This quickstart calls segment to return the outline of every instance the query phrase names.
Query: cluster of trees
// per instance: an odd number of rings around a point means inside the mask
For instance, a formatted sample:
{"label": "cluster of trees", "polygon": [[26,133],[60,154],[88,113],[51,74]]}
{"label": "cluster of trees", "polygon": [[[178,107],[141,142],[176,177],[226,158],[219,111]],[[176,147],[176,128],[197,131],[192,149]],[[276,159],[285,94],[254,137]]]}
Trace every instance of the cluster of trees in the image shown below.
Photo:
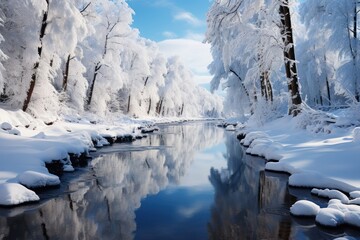
{"label": "cluster of trees", "polygon": [[109,112],[117,112],[137,116],[151,115],[156,116],[199,116],[203,115],[216,116],[221,113],[221,101],[193,83],[191,74],[176,57],[167,59],[160,53],[156,43],[141,37],[138,30],[131,27],[133,11],[124,0],[28,0],[20,1],[6,0],[0,2],[0,79],[1,101],[15,109],[21,109],[39,117],[59,114],[71,110],[80,113],[87,110],[103,116]]}
{"label": "cluster of trees", "polygon": [[212,54],[214,59],[209,68],[213,75],[212,90],[218,89],[221,83],[228,93],[226,105],[237,114],[244,114],[260,112],[268,110],[288,111],[290,114],[297,115],[305,102],[312,107],[349,104],[358,104],[360,100],[358,52],[359,40],[357,35],[359,4],[358,0],[248,0],[215,0],[208,13],[208,29],[206,39],[212,46]]}

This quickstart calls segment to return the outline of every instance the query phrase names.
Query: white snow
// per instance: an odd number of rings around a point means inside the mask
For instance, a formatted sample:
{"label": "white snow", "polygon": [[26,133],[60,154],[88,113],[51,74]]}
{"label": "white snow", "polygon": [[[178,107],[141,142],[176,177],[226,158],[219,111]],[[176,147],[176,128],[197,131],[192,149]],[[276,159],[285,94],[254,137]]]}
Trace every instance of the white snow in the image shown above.
{"label": "white snow", "polygon": [[20,204],[26,202],[34,201],[38,201],[40,199],[39,198],[36,194],[36,193],[17,183],[0,183],[0,205],[15,205]]}
{"label": "white snow", "polygon": [[355,142],[360,142],[360,127],[356,127],[356,129],[355,127],[352,133],[354,143]]}
{"label": "white snow", "polygon": [[33,171],[26,171],[22,173],[17,176],[19,183],[27,187],[33,188],[36,187],[41,187],[58,185],[60,184],[60,180],[58,176],[48,173],[41,173]]}
{"label": "white snow", "polygon": [[336,199],[340,200],[343,204],[349,203],[349,198],[343,193],[337,190],[323,189],[325,190],[319,189],[313,188],[315,189],[312,189],[311,193],[321,197],[324,197],[332,199]]}
{"label": "white snow", "polygon": [[[61,183],[58,177],[48,172],[45,163],[49,163],[54,160],[59,160],[64,164],[63,171],[75,171],[69,159],[69,153],[77,155],[88,152],[94,148],[93,142],[94,140],[97,146],[102,146],[109,143],[102,136],[118,137],[126,135],[138,134],[140,130],[135,130],[141,125],[136,121],[124,118],[109,122],[102,122],[98,119],[99,124],[94,125],[84,116],[81,121],[74,122],[70,122],[58,119],[53,125],[47,126],[23,112],[17,111],[7,111],[0,109],[1,114],[0,118],[3,122],[1,126],[8,131],[0,131],[0,185],[1,183],[0,194],[0,204],[5,205],[10,205],[19,204],[28,201],[34,201],[39,199],[34,192],[25,189],[26,187],[33,188],[57,185]],[[16,129],[11,126],[16,125],[17,129],[21,129],[21,136],[17,136],[8,133]],[[6,185],[10,183],[15,185]]]}
{"label": "white snow", "polygon": [[320,224],[325,226],[334,227],[338,226],[344,223],[345,221],[345,214],[339,210],[331,208],[322,208],[316,216],[316,221]]}
{"label": "white snow", "polygon": [[291,214],[295,215],[296,216],[316,216],[320,210],[320,207],[316,204],[310,201],[304,200],[299,200],[301,201],[297,201],[295,204],[294,203],[290,209]]}
{"label": "white snow", "polygon": [[6,130],[11,130],[12,129],[12,125],[11,124],[7,122],[3,122],[1,125],[1,129]]}
{"label": "white snow", "polygon": [[262,126],[254,125],[247,123],[246,128],[240,132],[248,132],[245,138],[241,141],[245,146],[249,146],[246,152],[264,157],[268,160],[279,160],[279,162],[269,162],[265,165],[267,170],[286,172],[291,174],[289,181],[290,186],[317,188],[326,189],[324,188],[336,189],[348,193],[358,190],[360,190],[360,175],[357,173],[360,168],[360,161],[358,161],[360,150],[358,143],[353,141],[353,129],[341,128],[337,128],[333,127],[331,134],[320,133],[316,134],[305,129],[299,128],[299,119],[288,116],[269,122]]}

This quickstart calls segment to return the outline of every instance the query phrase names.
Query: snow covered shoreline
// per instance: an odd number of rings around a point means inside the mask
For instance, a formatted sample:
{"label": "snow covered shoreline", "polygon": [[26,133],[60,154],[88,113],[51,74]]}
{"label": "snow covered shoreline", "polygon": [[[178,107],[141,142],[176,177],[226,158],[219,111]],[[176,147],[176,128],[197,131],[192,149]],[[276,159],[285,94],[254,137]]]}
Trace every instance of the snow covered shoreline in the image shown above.
{"label": "snow covered shoreline", "polygon": [[133,120],[128,118],[120,118],[113,121],[102,122],[98,119],[94,120],[91,116],[81,118],[71,117],[67,117],[62,120],[58,120],[50,125],[46,125],[42,121],[35,119],[22,111],[7,111],[0,108],[0,205],[10,206],[33,201],[39,201],[39,197],[31,189],[35,188],[52,186],[60,184],[60,180],[58,176],[49,173],[47,166],[54,162],[58,162],[63,171],[74,171],[71,160],[81,157],[86,157],[90,151],[95,151],[97,147],[101,147],[117,141],[119,142],[132,141],[136,138],[141,138],[144,126],[148,125],[145,132],[151,132],[156,129],[148,126],[154,123],[150,121]]}
{"label": "snow covered shoreline", "polygon": [[360,151],[359,133],[360,129],[351,124],[344,126],[342,119],[336,116],[334,123],[318,124],[311,122],[304,125],[304,116],[294,117],[286,116],[267,123],[260,127],[255,124],[249,123],[242,124],[238,122],[235,133],[243,146],[247,147],[246,152],[248,154],[264,157],[267,161],[265,169],[270,171],[290,173],[289,186],[298,187],[314,188],[312,194],[330,199],[327,208],[321,209],[310,202],[297,202],[292,209],[292,213],[297,216],[316,216],[316,222],[322,225],[334,227],[344,224],[360,227],[360,200],[359,196],[360,184],[360,163],[359,159]]}

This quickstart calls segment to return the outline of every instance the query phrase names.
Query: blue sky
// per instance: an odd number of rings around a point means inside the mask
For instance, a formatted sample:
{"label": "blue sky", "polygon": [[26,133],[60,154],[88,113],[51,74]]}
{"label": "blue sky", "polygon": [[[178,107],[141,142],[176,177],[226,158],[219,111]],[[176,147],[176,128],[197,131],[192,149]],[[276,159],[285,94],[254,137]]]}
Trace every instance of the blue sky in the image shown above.
{"label": "blue sky", "polygon": [[206,30],[206,15],[211,3],[209,0],[129,0],[128,3],[132,9],[134,9],[135,13],[133,27],[140,29],[142,36],[156,41],[160,41],[171,38],[195,38],[199,40]]}
{"label": "blue sky", "polygon": [[127,0],[129,6],[135,11],[133,27],[140,29],[141,36],[152,40],[158,42],[161,51],[168,57],[175,55],[179,56],[184,64],[193,74],[195,83],[209,89],[209,84],[211,77],[206,67],[211,63],[212,59],[210,52],[210,44],[203,44],[206,30],[206,14],[211,5],[212,0]]}

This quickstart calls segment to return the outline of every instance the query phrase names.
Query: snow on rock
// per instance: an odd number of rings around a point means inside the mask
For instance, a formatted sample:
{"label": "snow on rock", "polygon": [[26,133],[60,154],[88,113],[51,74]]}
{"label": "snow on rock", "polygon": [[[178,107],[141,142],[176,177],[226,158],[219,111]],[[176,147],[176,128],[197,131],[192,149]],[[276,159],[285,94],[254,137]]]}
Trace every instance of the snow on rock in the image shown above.
{"label": "snow on rock", "polygon": [[355,127],[357,128],[354,128],[352,132],[353,140],[355,142],[360,142],[360,127]]}
{"label": "snow on rock", "polygon": [[270,138],[269,137],[266,133],[259,131],[254,131],[256,132],[251,132],[247,133],[244,139],[242,140],[241,141],[242,144],[247,147],[256,139],[266,138]]}
{"label": "snow on rock", "polygon": [[224,129],[227,131],[235,131],[236,129],[237,128],[233,125],[229,125]]}
{"label": "snow on rock", "polygon": [[14,128],[10,130],[9,129],[8,133],[13,135],[17,135],[20,136],[21,134],[21,133],[18,129]]}
{"label": "snow on rock", "polygon": [[19,183],[20,183],[27,187],[32,188],[40,187],[51,186],[59,185],[60,183],[59,177],[55,175],[48,173],[43,173],[32,171],[26,171],[18,175],[18,179]]}
{"label": "snow on rock", "polygon": [[[295,168],[288,164],[281,162],[268,162],[267,164],[266,162],[265,168],[266,170],[279,172],[292,173],[296,172]],[[295,183],[294,185],[290,185],[292,186],[296,186]],[[289,182],[290,184],[290,181]]]}
{"label": "snow on rock", "polygon": [[21,204],[27,202],[36,201],[40,200],[36,193],[17,183],[1,183],[0,186],[0,205],[8,205],[6,206],[12,205],[16,205]]}
{"label": "snow on rock", "polygon": [[8,131],[12,129],[13,128],[11,124],[7,122],[3,122],[0,127],[1,127],[1,129]]}
{"label": "snow on rock", "polygon": [[360,212],[356,212],[348,211],[350,212],[346,212],[345,215],[344,219],[346,223],[353,226],[360,227]]}
{"label": "snow on rock", "polygon": [[294,203],[290,209],[291,214],[295,215],[296,216],[316,216],[320,210],[320,207],[316,204],[310,201],[304,200],[300,200],[295,203],[295,205]]}
{"label": "snow on rock", "polygon": [[71,172],[75,171],[74,167],[71,165],[66,164],[66,165],[63,166],[63,171],[66,172]]}
{"label": "snow on rock", "polygon": [[343,203],[349,203],[349,198],[343,193],[337,190],[323,189],[325,190],[319,189],[313,188],[315,189],[312,189],[311,193],[321,197],[324,197],[332,199],[337,199],[341,201]]}
{"label": "snow on rock", "polygon": [[[292,174],[289,178],[289,185],[295,187],[309,187],[314,188],[312,187],[319,188],[327,188],[338,189],[345,192],[350,192],[356,190],[357,188],[342,181],[340,181],[326,177],[321,174],[314,172],[298,172],[297,174],[295,168],[289,171],[288,171],[290,167],[286,168],[283,169],[287,172],[292,173]],[[274,163],[281,166],[289,166],[284,164],[278,163],[280,164]],[[275,170],[280,168],[274,168]]]}
{"label": "snow on rock", "polygon": [[360,205],[360,198],[357,198],[350,200],[349,203],[352,204]]}
{"label": "snow on rock", "polygon": [[332,227],[336,227],[342,224],[344,224],[345,220],[345,214],[339,210],[331,208],[322,208],[318,213],[316,216],[316,222],[324,226]]}
{"label": "snow on rock", "polygon": [[360,191],[354,191],[350,192],[350,197],[353,198],[360,198]]}

